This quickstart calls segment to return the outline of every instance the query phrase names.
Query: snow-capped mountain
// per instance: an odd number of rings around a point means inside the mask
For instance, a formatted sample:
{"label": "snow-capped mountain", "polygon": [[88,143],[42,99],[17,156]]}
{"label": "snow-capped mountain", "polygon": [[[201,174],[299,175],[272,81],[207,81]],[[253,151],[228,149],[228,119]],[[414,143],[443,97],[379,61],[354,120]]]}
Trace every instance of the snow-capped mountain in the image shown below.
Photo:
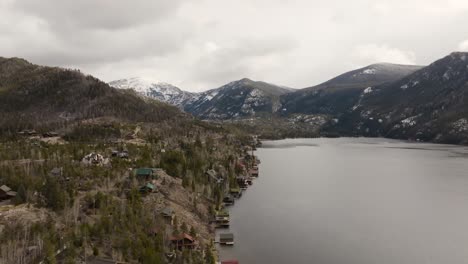
{"label": "snow-capped mountain", "polygon": [[195,98],[196,94],[181,90],[181,89],[171,84],[163,82],[155,82],[143,79],[144,78],[132,77],[134,78],[122,79],[110,82],[109,85],[115,88],[122,89],[132,89],[142,95],[150,97],[160,101],[165,102],[183,109],[185,104]]}
{"label": "snow-capped mountain", "polygon": [[234,119],[255,116],[261,114],[273,114],[281,108],[280,100],[280,96],[292,91],[292,89],[279,86],[263,82],[254,81],[245,78],[240,80],[234,81],[215,89],[210,90],[200,93],[196,99],[185,105],[185,110],[199,117],[207,119]]}

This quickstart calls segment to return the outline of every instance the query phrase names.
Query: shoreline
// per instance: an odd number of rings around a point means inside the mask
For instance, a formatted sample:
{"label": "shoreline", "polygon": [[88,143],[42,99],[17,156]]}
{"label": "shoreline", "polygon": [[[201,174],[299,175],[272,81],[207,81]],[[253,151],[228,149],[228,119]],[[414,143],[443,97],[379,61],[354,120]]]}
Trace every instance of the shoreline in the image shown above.
{"label": "shoreline", "polygon": [[[250,146],[244,146],[241,156],[236,159],[236,166],[240,165],[243,169],[242,173],[236,174],[237,183],[233,187],[229,185],[229,191],[224,193],[225,198],[232,195],[233,188],[236,188],[240,190],[239,195],[235,196],[232,203],[228,203],[224,202],[224,197],[222,205],[219,209],[219,212],[223,211],[228,213],[228,217],[224,221],[229,221],[228,225],[214,226],[214,238],[213,243],[217,258],[217,263],[223,263],[224,261],[239,261],[236,259],[222,259],[221,252],[221,247],[231,247],[235,246],[235,233],[230,232],[231,222],[230,224],[231,210],[229,210],[235,206],[235,201],[242,199],[242,193],[246,191],[249,187],[253,185],[255,181],[253,179],[259,178],[260,171],[258,166],[261,162],[255,154],[255,152],[258,148],[263,146],[263,140],[253,137],[254,143]],[[229,242],[220,241],[223,235],[231,236]],[[250,179],[248,183],[246,178]],[[232,262],[237,263],[239,262]]]}

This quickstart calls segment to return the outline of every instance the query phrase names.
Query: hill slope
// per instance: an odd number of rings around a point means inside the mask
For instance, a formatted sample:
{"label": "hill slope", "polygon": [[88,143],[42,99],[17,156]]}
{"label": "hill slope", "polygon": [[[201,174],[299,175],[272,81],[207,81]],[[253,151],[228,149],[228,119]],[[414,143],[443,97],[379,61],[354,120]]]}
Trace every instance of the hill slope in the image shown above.
{"label": "hill slope", "polygon": [[133,92],[115,89],[91,76],[86,76],[78,71],[58,68],[38,66],[21,59],[15,58],[8,59],[0,57],[0,129],[10,129],[15,130],[20,128],[44,126],[55,123],[68,123],[81,120],[102,117],[108,117],[139,122],[158,122],[185,115],[176,108],[153,100],[144,99]]}

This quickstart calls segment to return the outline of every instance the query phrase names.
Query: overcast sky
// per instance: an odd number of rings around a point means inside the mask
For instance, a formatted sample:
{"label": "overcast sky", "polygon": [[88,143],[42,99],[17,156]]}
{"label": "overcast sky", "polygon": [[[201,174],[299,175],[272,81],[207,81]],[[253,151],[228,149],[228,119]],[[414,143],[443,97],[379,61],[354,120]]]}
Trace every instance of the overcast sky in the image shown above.
{"label": "overcast sky", "polygon": [[468,0],[242,0],[4,0],[0,0],[0,57],[21,57],[37,64],[78,68],[105,81],[137,76],[172,83],[186,90],[199,91],[217,87],[231,81],[245,77],[297,88],[308,87],[326,80],[336,75],[355,68],[378,62],[388,62],[406,64],[427,64],[456,50],[468,50]]}

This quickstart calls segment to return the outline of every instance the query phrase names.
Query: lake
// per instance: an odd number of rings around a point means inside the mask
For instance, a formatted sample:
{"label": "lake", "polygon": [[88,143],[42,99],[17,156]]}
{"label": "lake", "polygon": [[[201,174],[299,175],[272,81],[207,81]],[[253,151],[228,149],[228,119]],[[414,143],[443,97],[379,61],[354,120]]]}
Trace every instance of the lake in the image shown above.
{"label": "lake", "polygon": [[231,228],[219,231],[235,233],[235,245],[231,247],[220,247],[220,255],[223,260],[233,258],[238,259],[241,264],[286,263],[302,264],[413,264],[468,263],[468,148],[459,146],[413,143],[383,139],[342,138],[338,139],[293,139],[264,142],[264,146],[256,151],[256,155],[261,159],[260,176],[235,204],[229,208],[231,215]]}

